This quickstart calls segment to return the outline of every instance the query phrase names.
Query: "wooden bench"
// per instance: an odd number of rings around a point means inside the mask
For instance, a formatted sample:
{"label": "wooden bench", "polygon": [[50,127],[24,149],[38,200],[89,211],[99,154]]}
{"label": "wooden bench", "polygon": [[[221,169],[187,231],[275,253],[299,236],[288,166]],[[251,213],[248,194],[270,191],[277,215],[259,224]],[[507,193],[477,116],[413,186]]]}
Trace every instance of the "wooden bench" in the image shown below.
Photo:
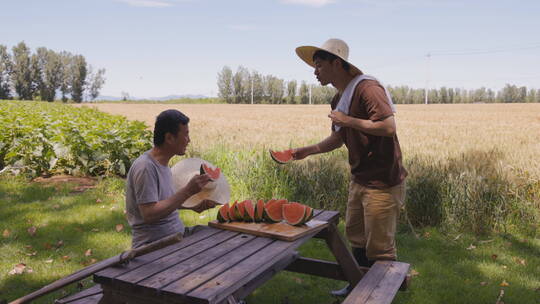
{"label": "wooden bench", "polygon": [[362,278],[362,279],[345,299],[341,304],[386,304],[391,303],[399,289],[406,289],[409,282],[409,278],[407,275],[410,265],[406,263],[393,261],[377,261]]}
{"label": "wooden bench", "polygon": [[94,304],[98,303],[102,297],[102,290],[99,284],[77,293],[57,300],[56,299],[55,304],[75,304],[73,303],[82,304]]}

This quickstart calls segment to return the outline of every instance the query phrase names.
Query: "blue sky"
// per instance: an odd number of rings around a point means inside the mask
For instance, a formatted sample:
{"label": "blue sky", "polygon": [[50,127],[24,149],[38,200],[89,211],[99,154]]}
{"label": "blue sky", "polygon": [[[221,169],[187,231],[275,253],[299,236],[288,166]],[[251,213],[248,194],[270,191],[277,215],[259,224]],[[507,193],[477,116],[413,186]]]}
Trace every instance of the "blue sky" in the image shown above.
{"label": "blue sky", "polygon": [[433,54],[429,66],[430,87],[478,88],[482,86],[498,89],[509,83],[540,88],[540,1],[498,0],[394,0],[114,0],[24,0],[10,1],[0,0],[0,43],[10,48],[23,40],[33,49],[43,46],[58,51],[64,50],[85,56],[94,67],[106,69],[106,82],[100,94],[118,96],[124,91],[135,97],[154,97],[172,94],[201,94],[211,96],[217,95],[216,76],[226,64],[234,70],[240,65],[266,75],[270,74],[286,80],[315,82],[311,68],[297,58],[294,49],[301,45],[321,45],[327,38],[341,38],[350,45],[350,61],[367,73],[375,76],[386,84],[425,87],[428,73],[426,54]]}

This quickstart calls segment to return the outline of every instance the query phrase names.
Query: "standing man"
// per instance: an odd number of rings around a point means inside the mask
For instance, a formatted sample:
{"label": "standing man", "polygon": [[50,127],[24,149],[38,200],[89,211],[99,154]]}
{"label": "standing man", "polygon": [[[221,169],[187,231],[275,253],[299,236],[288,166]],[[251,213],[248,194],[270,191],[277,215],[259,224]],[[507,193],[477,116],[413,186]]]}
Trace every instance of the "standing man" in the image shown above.
{"label": "standing man", "polygon": [[[349,188],[346,216],[346,235],[351,245],[354,257],[360,266],[370,267],[376,260],[396,260],[395,232],[400,208],[404,200],[406,171],[403,167],[401,151],[396,132],[396,126],[394,118],[394,106],[387,91],[375,78],[365,75],[356,67],[348,62],[349,47],[344,41],[337,39],[329,39],[321,47],[309,46],[302,46],[295,49],[298,56],[309,65],[315,68],[314,73],[321,85],[332,84],[338,91],[331,103],[331,112],[328,116],[332,123],[332,130],[329,136],[317,144],[292,150],[294,159],[299,160],[313,154],[324,153],[337,149],[344,144],[347,148],[352,177]],[[352,288],[348,286],[341,290],[331,292],[337,296],[347,295]]]}
{"label": "standing man", "polygon": [[126,193],[126,206],[128,222],[132,228],[132,247],[136,248],[164,237],[168,235],[180,232],[184,233],[185,228],[179,217],[177,209],[191,209],[199,213],[215,206],[215,202],[208,200],[203,200],[195,206],[190,208],[183,207],[183,203],[191,196],[200,192],[210,180],[208,175],[197,175],[190,179],[188,183],[176,192],[174,190],[171,170],[168,166],[169,160],[175,155],[184,155],[186,148],[190,141],[188,124],[190,119],[178,110],[166,110],[159,114],[156,119],[153,138],[154,146],[151,150],[147,151],[135,160],[128,173]]}

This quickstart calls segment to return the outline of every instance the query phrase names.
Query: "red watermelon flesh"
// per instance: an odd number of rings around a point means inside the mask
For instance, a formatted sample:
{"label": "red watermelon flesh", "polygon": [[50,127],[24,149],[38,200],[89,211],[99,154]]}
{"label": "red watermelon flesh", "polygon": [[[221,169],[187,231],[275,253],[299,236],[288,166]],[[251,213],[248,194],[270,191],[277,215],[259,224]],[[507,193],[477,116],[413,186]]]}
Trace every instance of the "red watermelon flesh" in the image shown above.
{"label": "red watermelon flesh", "polygon": [[236,204],[236,208],[234,212],[235,214],[236,219],[240,221],[243,221],[245,212],[244,203],[246,202],[244,201],[241,202]]}
{"label": "red watermelon flesh", "polygon": [[293,156],[292,154],[293,150],[291,149],[283,151],[275,151],[271,150],[269,151],[271,156],[273,160],[280,164],[284,164],[288,162],[293,160]]}
{"label": "red watermelon flesh", "polygon": [[267,221],[272,222],[280,222],[282,219],[282,204],[278,204],[274,203],[269,206],[264,207],[265,212],[264,213],[264,217]]}
{"label": "red watermelon flesh", "polygon": [[255,222],[259,222],[263,221],[264,209],[264,205],[265,207],[264,201],[261,199],[260,198],[255,206],[255,216],[254,218]]}
{"label": "red watermelon flesh", "polygon": [[243,220],[246,222],[253,222],[255,218],[255,209],[253,204],[251,200],[245,200],[242,204],[244,207],[244,215]]}
{"label": "red watermelon flesh", "polygon": [[237,220],[236,215],[235,217],[235,213],[237,202],[236,200],[229,208],[229,212],[228,210],[229,215],[229,219],[230,221],[234,221]]}
{"label": "red watermelon flesh", "polygon": [[283,218],[286,222],[292,225],[302,225],[304,222],[305,214],[306,210],[306,206],[302,204],[293,202],[295,203],[292,203],[283,205],[283,211],[282,209]]}
{"label": "red watermelon flesh", "polygon": [[217,216],[217,220],[221,223],[229,221],[229,216],[228,212],[229,210],[229,206],[228,204],[224,204],[218,211]]}
{"label": "red watermelon flesh", "polygon": [[276,201],[278,200],[276,199],[272,199],[268,200],[265,204],[265,208],[266,207],[270,205]]}
{"label": "red watermelon flesh", "polygon": [[201,174],[206,174],[213,180],[214,180],[218,179],[221,173],[220,170],[221,172],[220,168],[217,167],[214,169],[209,166],[205,165],[207,164],[202,164],[200,170]]}

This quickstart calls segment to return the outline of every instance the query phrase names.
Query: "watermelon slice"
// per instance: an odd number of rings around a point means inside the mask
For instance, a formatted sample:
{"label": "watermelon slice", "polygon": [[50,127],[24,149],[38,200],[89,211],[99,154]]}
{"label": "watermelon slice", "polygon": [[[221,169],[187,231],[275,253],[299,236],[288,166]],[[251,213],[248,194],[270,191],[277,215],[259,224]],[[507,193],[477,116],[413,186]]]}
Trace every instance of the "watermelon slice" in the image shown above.
{"label": "watermelon slice", "polygon": [[237,203],[234,211],[235,217],[238,221],[243,221],[244,219],[245,209],[244,205],[245,201],[239,203]]}
{"label": "watermelon slice", "polygon": [[283,218],[288,224],[298,226],[304,224],[305,215],[306,211],[306,206],[302,204],[294,202],[292,203],[283,205],[282,212]]}
{"label": "watermelon slice", "polygon": [[246,222],[253,222],[255,219],[255,209],[253,204],[251,200],[246,200],[240,204],[244,205],[243,206],[244,208],[244,213],[243,220]]}
{"label": "watermelon slice", "polygon": [[210,178],[212,180],[217,180],[219,177],[221,173],[221,172],[220,168],[216,167],[217,168],[213,169],[205,164],[201,164],[200,170],[200,174],[207,174]]}
{"label": "watermelon slice", "polygon": [[303,222],[305,223],[309,221],[313,218],[314,214],[313,212],[313,208],[312,208],[308,206],[306,206],[306,209],[304,218]]}
{"label": "watermelon slice", "polygon": [[255,206],[255,215],[254,220],[255,222],[259,222],[263,221],[264,209],[264,201],[261,199],[260,198]]}
{"label": "watermelon slice", "polygon": [[281,151],[277,151],[269,150],[271,156],[274,161],[280,164],[284,164],[289,162],[293,160],[293,153],[292,155],[293,149],[288,149],[290,150]]}
{"label": "watermelon slice", "polygon": [[228,212],[229,214],[229,219],[230,221],[234,221],[238,219],[236,218],[235,214],[236,206],[238,202],[236,200],[229,208]]}
{"label": "watermelon slice", "polygon": [[282,214],[282,206],[288,202],[287,199],[280,199],[279,200],[275,200],[275,201],[270,203],[270,202],[265,205],[265,209],[264,216],[265,220],[269,221],[270,222],[279,222],[283,219]]}
{"label": "watermelon slice", "polygon": [[270,205],[276,201],[278,200],[276,199],[272,199],[268,200],[265,204],[265,208],[266,207]]}
{"label": "watermelon slice", "polygon": [[217,216],[217,220],[221,223],[229,221],[229,216],[228,212],[229,210],[229,206],[228,204],[224,204],[218,211]]}

